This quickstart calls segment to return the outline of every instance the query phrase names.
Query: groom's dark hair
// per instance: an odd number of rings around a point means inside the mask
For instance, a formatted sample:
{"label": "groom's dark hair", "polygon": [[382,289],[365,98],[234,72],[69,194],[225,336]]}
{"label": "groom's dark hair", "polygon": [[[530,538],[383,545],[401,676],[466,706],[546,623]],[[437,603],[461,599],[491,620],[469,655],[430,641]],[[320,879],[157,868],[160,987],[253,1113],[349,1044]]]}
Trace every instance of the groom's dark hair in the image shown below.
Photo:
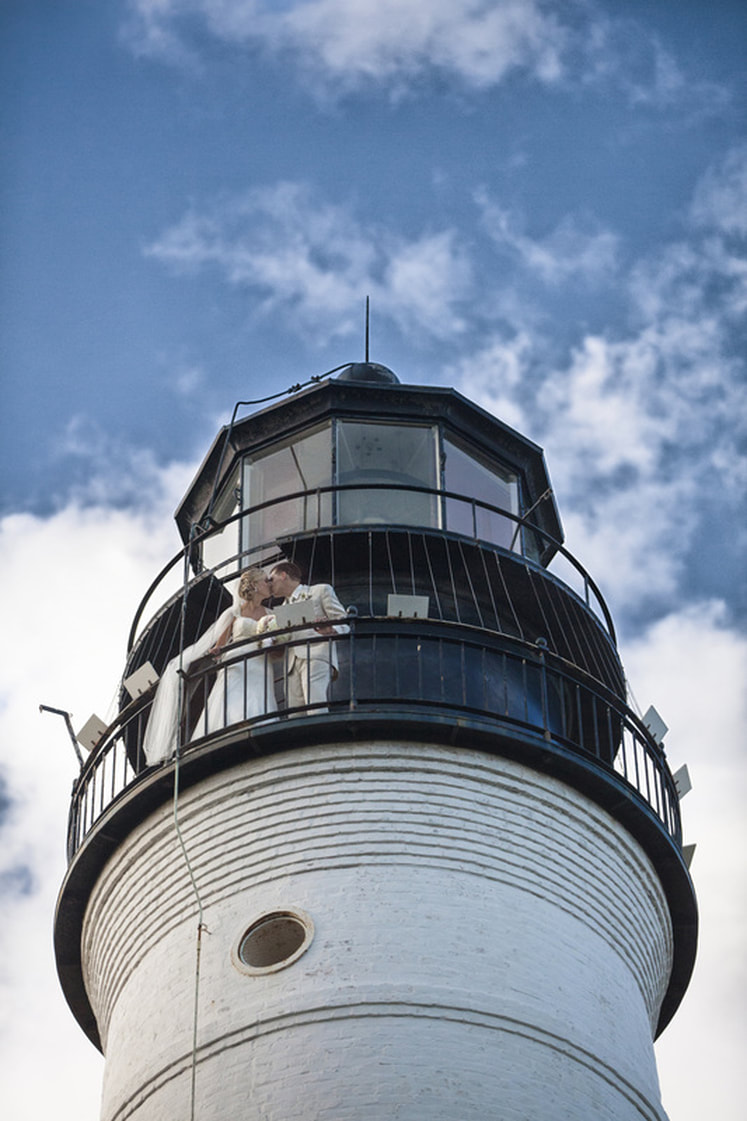
{"label": "groom's dark hair", "polygon": [[283,560],[272,566],[272,571],[278,570],[285,573],[293,579],[301,583],[303,582],[303,571],[297,563],[287,560]]}

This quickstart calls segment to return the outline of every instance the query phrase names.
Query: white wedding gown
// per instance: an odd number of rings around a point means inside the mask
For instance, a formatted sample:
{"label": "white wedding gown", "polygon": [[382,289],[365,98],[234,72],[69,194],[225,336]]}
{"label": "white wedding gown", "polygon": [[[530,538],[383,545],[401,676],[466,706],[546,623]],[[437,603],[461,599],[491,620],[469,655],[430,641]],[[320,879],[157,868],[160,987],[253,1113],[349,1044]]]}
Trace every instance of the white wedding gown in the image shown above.
{"label": "white wedding gown", "polygon": [[258,653],[248,657],[257,647],[256,643],[244,642],[257,634],[257,621],[251,618],[240,616],[234,620],[230,642],[224,647],[218,662],[228,663],[219,672],[191,738],[196,739],[222,728],[276,711],[277,706],[274,689],[274,677],[272,667],[266,655]]}
{"label": "white wedding gown", "polygon": [[[160,678],[149,717],[143,743],[143,752],[148,766],[169,759],[176,751],[180,711],[180,670],[186,673],[194,661],[208,653],[229,625],[233,626],[232,635],[234,642],[257,633],[257,621],[240,615],[238,604],[226,610],[197,641],[169,662]],[[223,726],[256,716],[277,711],[273,685],[272,668],[265,654],[258,655],[222,668],[208,698],[207,707],[200,717],[192,739]],[[221,659],[228,661],[231,652],[225,650]],[[247,643],[243,648],[248,652],[254,644]],[[232,652],[236,654],[240,648],[234,648]]]}

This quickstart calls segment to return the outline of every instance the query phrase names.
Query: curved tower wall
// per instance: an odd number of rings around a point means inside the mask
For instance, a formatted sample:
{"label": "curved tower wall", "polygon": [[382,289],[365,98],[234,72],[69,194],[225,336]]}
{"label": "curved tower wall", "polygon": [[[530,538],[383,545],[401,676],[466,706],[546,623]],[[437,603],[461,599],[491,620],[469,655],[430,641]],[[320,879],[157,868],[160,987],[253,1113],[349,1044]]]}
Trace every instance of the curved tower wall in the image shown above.
{"label": "curved tower wall", "polygon": [[[102,1121],[447,1121],[579,1121],[663,1121],[651,1042],[677,1009],[693,968],[698,913],[682,852],[678,797],[663,748],[629,709],[610,613],[592,579],[566,550],[541,449],[450,390],[371,382],[366,367],[351,380],[329,381],[238,422],[219,435],[176,514],[185,549],[173,561],[185,575],[179,594],[162,593],[168,566],[150,589],[133,623],[120,713],[91,752],[73,789],[68,835],[69,869],[58,900],[54,940],[61,983],[79,1024],[106,1055]],[[161,674],[225,611],[247,565],[292,560],[306,569],[310,583],[332,583],[349,613],[340,635],[313,634],[314,656],[333,657],[338,670],[324,700],[296,706],[287,687],[288,650],[312,652],[307,628],[278,634],[277,660],[253,640],[232,647],[223,663],[243,675],[245,708],[220,705],[200,724],[218,669],[208,658],[190,661],[178,690],[181,702],[155,752],[147,738],[155,689],[131,684]],[[259,712],[247,696],[258,669],[269,704]]]}
{"label": "curved tower wall", "polygon": [[[611,816],[569,785],[513,761],[463,748],[397,742],[332,743],[243,762],[188,789],[178,801],[181,827],[204,908],[195,1059],[195,1115],[201,1121],[334,1118],[472,1121],[552,1116],[552,1121],[662,1119],[651,1040],[673,959],[670,913],[656,871],[643,850]],[[107,1055],[103,1121],[154,1121],[189,1116],[196,968],[195,897],[174,830],[171,807],[166,805],[133,829],[98,877],[85,913],[82,940],[85,982]],[[252,975],[236,963],[240,935],[261,915],[295,910],[313,921],[313,936],[305,952],[285,967]]]}

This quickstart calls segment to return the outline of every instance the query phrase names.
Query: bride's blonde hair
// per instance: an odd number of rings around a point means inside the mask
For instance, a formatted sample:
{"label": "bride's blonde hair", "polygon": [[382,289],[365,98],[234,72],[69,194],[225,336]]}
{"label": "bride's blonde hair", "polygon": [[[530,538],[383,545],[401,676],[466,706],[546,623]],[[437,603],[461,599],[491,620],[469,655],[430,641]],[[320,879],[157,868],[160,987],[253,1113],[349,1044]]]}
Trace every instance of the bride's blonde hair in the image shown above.
{"label": "bride's blonde hair", "polygon": [[238,594],[241,599],[250,602],[254,602],[254,597],[258,583],[266,579],[265,571],[260,566],[253,566],[243,572],[241,576],[238,590]]}

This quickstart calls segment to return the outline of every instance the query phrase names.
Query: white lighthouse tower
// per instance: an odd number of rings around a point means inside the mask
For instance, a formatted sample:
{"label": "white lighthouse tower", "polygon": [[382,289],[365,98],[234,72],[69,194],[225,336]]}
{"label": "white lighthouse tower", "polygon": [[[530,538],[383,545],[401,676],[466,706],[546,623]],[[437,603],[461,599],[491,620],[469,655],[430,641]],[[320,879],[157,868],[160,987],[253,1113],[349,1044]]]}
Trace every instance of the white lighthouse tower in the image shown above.
{"label": "white lighthouse tower", "polygon": [[[660,744],[628,707],[612,620],[594,581],[562,546],[562,531],[540,448],[452,390],[404,385],[386,368],[361,362],[222,430],[176,513],[183,549],[150,589],[134,623],[119,716],[93,748],[72,794],[68,872],[59,897],[55,934],[60,982],[82,1028],[106,1056],[101,1121],[663,1121],[652,1043],[678,1007],[693,968],[697,920],[694,892],[683,857],[677,792]],[[302,568],[307,585],[331,585],[349,614],[334,632],[279,617],[277,630],[228,646],[220,665],[199,656],[202,637],[233,601],[242,571],[288,561]],[[291,706],[287,681],[292,657],[310,654],[335,665],[326,696]],[[177,681],[172,725],[148,722],[167,680]],[[242,675],[244,705],[215,704],[229,668]],[[176,572],[183,586],[169,597],[161,589]]]}

